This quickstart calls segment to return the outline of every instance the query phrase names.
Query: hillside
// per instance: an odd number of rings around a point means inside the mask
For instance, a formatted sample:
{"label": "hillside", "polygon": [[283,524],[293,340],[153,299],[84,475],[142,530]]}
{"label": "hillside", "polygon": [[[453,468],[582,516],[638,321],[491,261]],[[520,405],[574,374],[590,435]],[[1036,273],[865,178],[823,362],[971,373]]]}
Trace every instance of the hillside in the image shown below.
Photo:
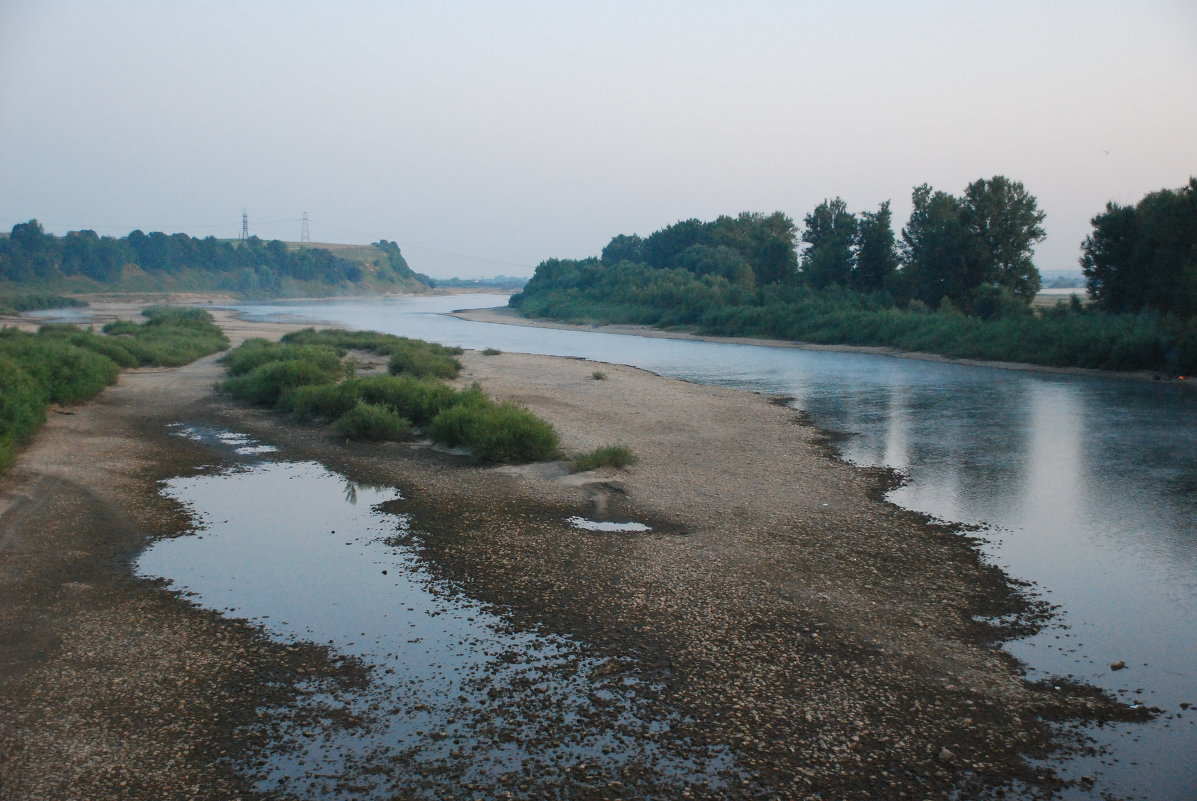
{"label": "hillside", "polygon": [[362,294],[421,291],[430,287],[427,278],[411,270],[396,243],[382,240],[371,245],[267,241],[251,236],[246,242],[135,230],[125,237],[98,236],[93,230],[73,231],[61,237],[45,233],[36,219],[14,226],[10,235],[0,235],[0,293],[35,292],[72,293],[113,292],[222,292],[248,297],[279,297],[313,295]]}

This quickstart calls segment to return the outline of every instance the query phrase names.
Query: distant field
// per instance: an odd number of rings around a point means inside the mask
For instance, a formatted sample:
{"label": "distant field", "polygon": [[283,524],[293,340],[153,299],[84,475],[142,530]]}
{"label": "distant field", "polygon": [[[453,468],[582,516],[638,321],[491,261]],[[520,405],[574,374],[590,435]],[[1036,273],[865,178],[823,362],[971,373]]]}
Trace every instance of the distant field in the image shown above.
{"label": "distant field", "polygon": [[323,249],[331,252],[338,257],[354,261],[373,261],[383,256],[382,251],[372,245],[363,245],[328,243],[307,242],[303,243],[297,242],[284,242],[288,250],[297,250],[303,248]]}
{"label": "distant field", "polygon": [[1047,308],[1052,307],[1060,300],[1067,302],[1071,295],[1077,295],[1083,304],[1088,305],[1090,301],[1084,287],[1075,288],[1054,288],[1042,289],[1033,299],[1032,306],[1036,308]]}

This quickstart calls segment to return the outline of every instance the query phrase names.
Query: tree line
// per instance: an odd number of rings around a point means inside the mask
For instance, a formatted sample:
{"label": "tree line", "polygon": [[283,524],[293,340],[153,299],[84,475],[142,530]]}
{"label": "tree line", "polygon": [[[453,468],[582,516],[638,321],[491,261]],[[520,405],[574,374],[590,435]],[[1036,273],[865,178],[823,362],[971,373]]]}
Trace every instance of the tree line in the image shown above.
{"label": "tree line", "polygon": [[1076,301],[1036,314],[1029,306],[1041,284],[1033,259],[1034,246],[1044,238],[1044,214],[1021,183],[997,176],[971,182],[958,197],[923,185],[913,189],[911,217],[896,236],[888,201],[874,211],[853,214],[839,197],[825,201],[804,217],[802,230],[785,214],[745,213],[708,222],[685,220],[645,236],[615,236],[595,259],[545,261],[511,304],[530,316],[692,326],[727,335],[748,334],[818,342],[885,345],[970,357],[1119,369],[1197,370],[1197,184],[1151,194],[1136,207],[1111,207],[1093,219],[1094,233],[1082,244],[1082,264],[1094,304],[1089,308]]}
{"label": "tree line", "polygon": [[36,219],[15,225],[7,237],[0,236],[0,282],[48,287],[81,285],[80,278],[106,287],[127,280],[130,265],[156,279],[161,288],[220,289],[263,295],[277,294],[308,284],[354,287],[370,282],[398,287],[423,285],[418,276],[409,268],[396,243],[384,241],[375,244],[380,256],[370,263],[338,257],[325,248],[289,249],[284,242],[253,237],[239,242],[156,232],[133,231],[125,237],[98,236],[93,230],[72,231],[61,237],[46,233]]}

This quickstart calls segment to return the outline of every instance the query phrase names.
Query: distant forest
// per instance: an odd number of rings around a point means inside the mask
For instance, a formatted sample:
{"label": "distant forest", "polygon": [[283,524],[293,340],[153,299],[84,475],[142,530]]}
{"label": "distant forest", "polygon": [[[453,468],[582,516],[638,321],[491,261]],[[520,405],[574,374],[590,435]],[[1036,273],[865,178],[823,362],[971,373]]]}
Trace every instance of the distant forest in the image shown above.
{"label": "distant forest", "polygon": [[351,248],[356,258],[347,258],[318,247],[290,247],[284,242],[253,237],[241,242],[135,230],[125,237],[99,236],[92,230],[73,231],[61,237],[46,233],[36,219],[14,226],[9,236],[0,236],[0,288],[62,292],[117,291],[226,291],[252,296],[280,296],[310,293],[337,293],[415,290],[427,288],[427,279],[411,271],[396,243],[383,240],[368,248]]}
{"label": "distant forest", "polygon": [[1075,299],[1037,310],[1031,304],[1042,282],[1032,259],[1034,247],[1044,236],[1042,211],[1021,183],[997,176],[971,182],[959,196],[921,186],[913,189],[911,218],[895,236],[888,201],[875,210],[853,214],[840,198],[826,200],[804,217],[802,229],[781,212],[678,222],[646,236],[620,234],[612,238],[596,259],[547,259],[510,304],[527,316],[689,328],[719,335],[768,337],[816,343],[885,346],[959,357],[1124,370],[1147,369],[1170,375],[1197,372],[1197,178],[1178,190],[1154,191],[1133,207],[1111,204],[1092,220],[1093,232],[1081,245],[1081,266],[1091,304]]}

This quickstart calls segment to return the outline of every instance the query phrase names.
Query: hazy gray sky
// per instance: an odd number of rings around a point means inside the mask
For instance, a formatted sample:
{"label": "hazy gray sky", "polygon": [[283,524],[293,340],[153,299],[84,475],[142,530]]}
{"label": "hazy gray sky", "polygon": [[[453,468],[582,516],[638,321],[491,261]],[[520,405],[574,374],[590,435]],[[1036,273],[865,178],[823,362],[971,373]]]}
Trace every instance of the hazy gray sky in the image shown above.
{"label": "hazy gray sky", "polygon": [[973,179],[1001,174],[1023,182],[1047,213],[1048,238],[1037,251],[1040,269],[1075,268],[1079,244],[1106,201],[1135,202],[1147,191],[1183,185],[1197,170],[1197,3],[1192,0],[1064,0],[813,2],[680,0],[623,2],[366,2],[0,0],[0,229],[36,217],[55,234],[82,227],[120,236],[135,228],[235,238],[245,207],[252,232],[264,238],[298,239],[305,210],[316,242],[398,241],[413,268],[438,277],[529,273],[543,258],[594,256],[614,233],[647,233],[680,219],[780,209],[798,220],[822,200],[839,194],[855,212],[892,198],[897,229],[907,220],[911,188],[923,182],[955,194]]}

